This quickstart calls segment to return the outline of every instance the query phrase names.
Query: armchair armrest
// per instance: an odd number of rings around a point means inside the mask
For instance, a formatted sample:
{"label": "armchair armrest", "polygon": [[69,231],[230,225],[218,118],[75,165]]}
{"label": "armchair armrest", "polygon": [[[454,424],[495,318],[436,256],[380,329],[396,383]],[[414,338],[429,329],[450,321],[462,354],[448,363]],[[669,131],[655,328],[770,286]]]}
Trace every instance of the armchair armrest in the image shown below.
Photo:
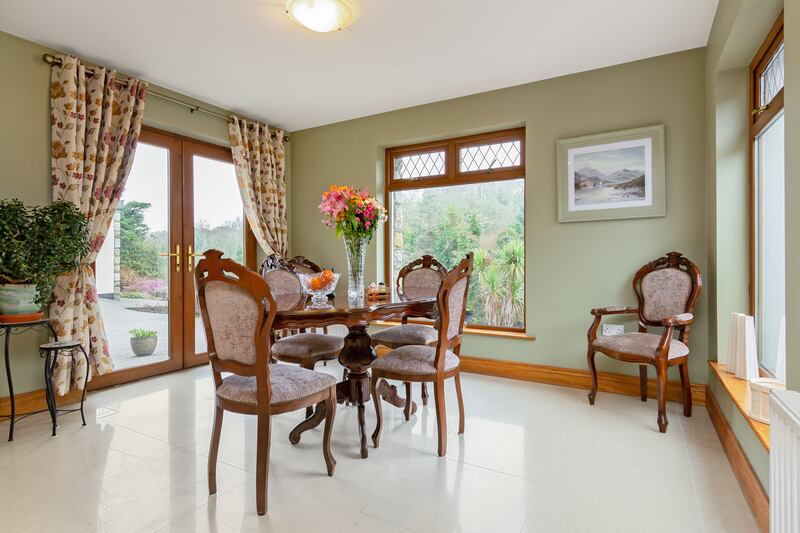
{"label": "armchair armrest", "polygon": [[588,339],[590,346],[596,339],[598,330],[602,321],[603,316],[611,315],[634,314],[638,314],[638,308],[634,307],[618,306],[608,306],[606,307],[591,309],[591,313],[594,317],[593,322],[587,334]]}
{"label": "armchair armrest", "polygon": [[595,308],[591,310],[591,314],[595,316],[613,315],[624,314],[637,314],[639,309],[635,307],[617,306],[607,306],[600,308]]}
{"label": "armchair armrest", "polygon": [[670,326],[677,327],[689,325],[693,322],[693,315],[690,313],[684,313],[668,317],[662,320],[662,325],[666,327]]}

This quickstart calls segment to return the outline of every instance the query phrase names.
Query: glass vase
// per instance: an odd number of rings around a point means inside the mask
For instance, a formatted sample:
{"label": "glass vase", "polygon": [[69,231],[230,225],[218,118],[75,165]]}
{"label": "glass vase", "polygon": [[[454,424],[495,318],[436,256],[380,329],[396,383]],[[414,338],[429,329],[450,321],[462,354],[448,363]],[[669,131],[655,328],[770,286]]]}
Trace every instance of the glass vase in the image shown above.
{"label": "glass vase", "polygon": [[346,251],[348,270],[348,301],[364,301],[364,274],[367,244],[368,240],[363,237],[345,237],[343,239]]}

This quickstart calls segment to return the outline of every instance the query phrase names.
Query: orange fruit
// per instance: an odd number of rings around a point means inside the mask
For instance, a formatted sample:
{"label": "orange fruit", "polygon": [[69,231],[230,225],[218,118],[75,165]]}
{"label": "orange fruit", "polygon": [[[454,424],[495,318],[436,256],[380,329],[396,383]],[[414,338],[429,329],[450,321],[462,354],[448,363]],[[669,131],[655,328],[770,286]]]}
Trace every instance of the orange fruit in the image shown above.
{"label": "orange fruit", "polygon": [[334,276],[332,271],[328,269],[321,271],[320,278],[323,279],[326,284],[331,282],[332,281]]}
{"label": "orange fruit", "polygon": [[317,290],[321,290],[326,284],[321,277],[322,276],[316,276],[310,279],[310,285],[311,289],[317,291]]}

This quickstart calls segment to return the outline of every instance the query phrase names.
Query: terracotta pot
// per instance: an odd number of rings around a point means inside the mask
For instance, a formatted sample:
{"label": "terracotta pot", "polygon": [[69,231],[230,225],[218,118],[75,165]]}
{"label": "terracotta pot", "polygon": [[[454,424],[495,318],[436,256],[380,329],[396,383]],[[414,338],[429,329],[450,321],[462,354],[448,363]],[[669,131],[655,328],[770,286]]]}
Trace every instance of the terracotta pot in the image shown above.
{"label": "terracotta pot", "polygon": [[156,335],[149,337],[131,337],[130,340],[131,349],[136,356],[148,356],[153,354],[156,348],[158,339]]}

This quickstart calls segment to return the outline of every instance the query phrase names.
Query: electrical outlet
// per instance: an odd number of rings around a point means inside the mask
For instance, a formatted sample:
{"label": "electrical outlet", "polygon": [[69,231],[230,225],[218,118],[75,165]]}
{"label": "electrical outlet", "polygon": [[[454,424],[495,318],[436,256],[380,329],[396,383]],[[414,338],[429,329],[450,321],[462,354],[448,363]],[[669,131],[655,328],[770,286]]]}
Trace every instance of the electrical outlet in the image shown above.
{"label": "electrical outlet", "polygon": [[602,332],[603,336],[609,336],[620,335],[624,333],[624,325],[608,324],[603,324]]}

